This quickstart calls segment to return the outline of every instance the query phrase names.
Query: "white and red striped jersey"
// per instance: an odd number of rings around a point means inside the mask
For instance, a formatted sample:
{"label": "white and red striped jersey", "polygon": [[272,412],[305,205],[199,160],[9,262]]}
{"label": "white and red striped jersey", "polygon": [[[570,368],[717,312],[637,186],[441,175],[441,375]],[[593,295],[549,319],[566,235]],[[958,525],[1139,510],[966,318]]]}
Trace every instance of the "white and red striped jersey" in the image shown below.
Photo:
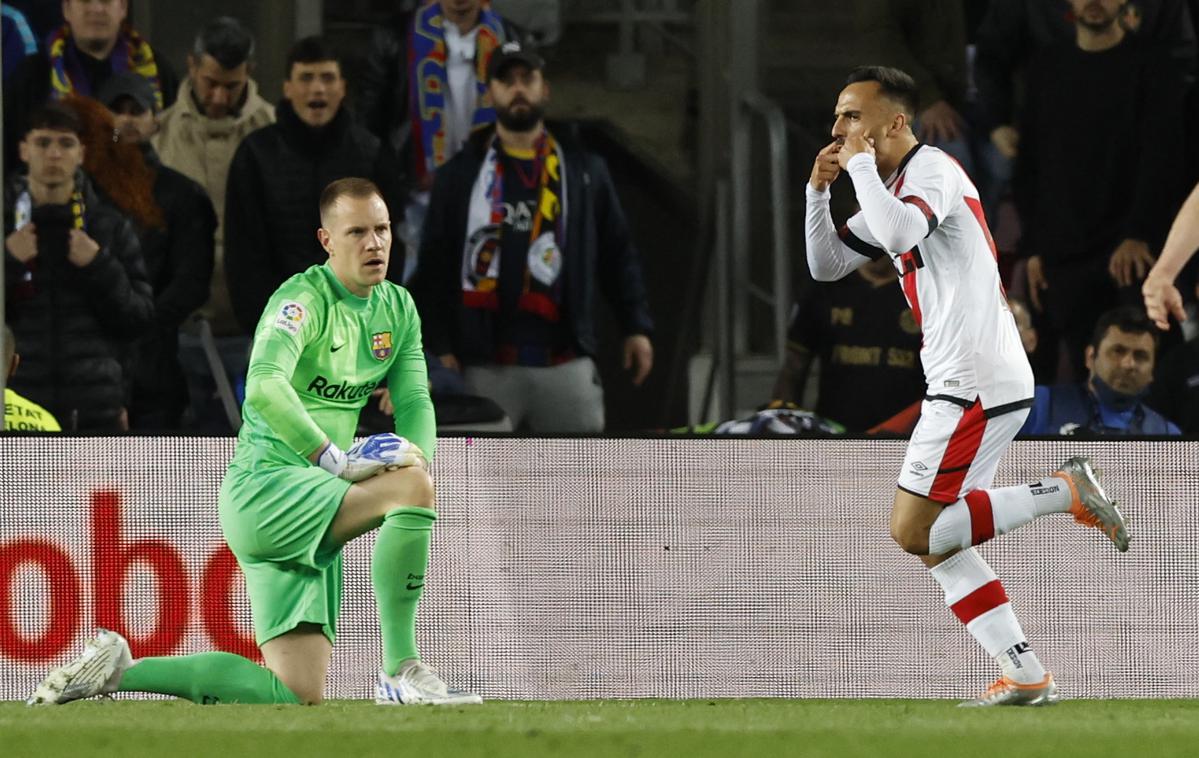
{"label": "white and red striped jersey", "polygon": [[885,182],[879,177],[874,157],[865,153],[854,156],[847,165],[861,209],[841,230],[835,229],[828,206],[829,193],[808,187],[806,229],[808,263],[816,280],[830,281],[841,278],[869,260],[888,254],[899,272],[902,289],[922,331],[921,359],[930,397],[939,397],[967,404],[979,400],[989,416],[1029,406],[1033,395],[1033,376],[1000,280],[996,251],[975,186],[958,163],[938,148],[917,144]]}

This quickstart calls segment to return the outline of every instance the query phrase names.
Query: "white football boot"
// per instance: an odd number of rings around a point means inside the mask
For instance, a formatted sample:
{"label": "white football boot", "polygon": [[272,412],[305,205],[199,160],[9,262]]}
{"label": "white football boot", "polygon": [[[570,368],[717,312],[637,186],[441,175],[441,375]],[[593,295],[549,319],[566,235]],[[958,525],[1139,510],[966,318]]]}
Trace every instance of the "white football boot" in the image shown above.
{"label": "white football boot", "polygon": [[26,701],[27,705],[56,705],[99,695],[107,695],[115,692],[123,674],[133,663],[128,642],[118,633],[98,628],[96,637],[87,641],[83,653],[68,663],[50,672]]}
{"label": "white football boot", "polygon": [[1090,458],[1077,456],[1068,459],[1054,474],[1065,480],[1071,488],[1072,502],[1069,512],[1078,523],[1098,529],[1106,535],[1120,552],[1128,551],[1129,537],[1127,525],[1116,505],[1104,491],[1099,481],[1099,472],[1094,467]]}
{"label": "white football boot", "polygon": [[388,676],[381,670],[378,677],[375,702],[380,705],[465,705],[482,704],[482,698],[477,694],[457,689],[451,689],[437,674],[434,670],[422,662],[418,660],[407,662],[395,676]]}
{"label": "white football boot", "polygon": [[979,697],[959,703],[959,707],[1024,706],[1041,706],[1057,703],[1061,698],[1052,675],[1047,673],[1043,681],[1032,684],[1020,684],[1005,676],[997,680]]}

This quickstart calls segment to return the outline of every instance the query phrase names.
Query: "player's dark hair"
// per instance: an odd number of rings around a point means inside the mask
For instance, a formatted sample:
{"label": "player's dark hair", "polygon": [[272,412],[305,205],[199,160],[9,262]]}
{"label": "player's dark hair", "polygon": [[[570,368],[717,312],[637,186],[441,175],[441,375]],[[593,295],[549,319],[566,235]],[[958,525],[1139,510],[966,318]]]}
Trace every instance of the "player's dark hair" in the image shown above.
{"label": "player's dark hair", "polygon": [[914,118],[919,106],[919,97],[916,83],[912,76],[897,68],[872,65],[858,67],[851,72],[847,79],[846,85],[862,82],[875,82],[879,84],[881,92],[887,97],[902,106],[906,115],[910,118]]}
{"label": "player's dark hair", "polygon": [[338,64],[340,71],[341,67],[341,57],[325,38],[315,35],[300,39],[292,46],[288,53],[286,64],[287,77],[290,78],[293,68],[297,63],[308,64],[332,61]]}
{"label": "player's dark hair", "polygon": [[1101,315],[1097,321],[1091,339],[1091,345],[1095,350],[1099,350],[1099,345],[1112,327],[1118,328],[1122,332],[1135,335],[1147,333],[1152,336],[1155,348],[1158,343],[1158,333],[1155,326],[1142,308],[1135,306],[1124,306],[1107,311]]}
{"label": "player's dark hair", "polygon": [[341,197],[347,197],[360,199],[375,196],[382,198],[382,194],[377,185],[369,179],[357,177],[346,177],[332,182],[322,191],[319,202],[319,207],[322,223],[327,214]]}
{"label": "player's dark hair", "polygon": [[82,120],[77,112],[71,107],[61,102],[53,101],[34,108],[26,120],[25,134],[36,129],[71,132],[78,137],[82,137],[83,131]]}
{"label": "player's dark hair", "polygon": [[197,62],[205,55],[209,55],[216,60],[221,67],[227,70],[235,68],[253,59],[255,48],[255,38],[235,17],[221,16],[205,24],[198,33],[193,44],[192,54]]}

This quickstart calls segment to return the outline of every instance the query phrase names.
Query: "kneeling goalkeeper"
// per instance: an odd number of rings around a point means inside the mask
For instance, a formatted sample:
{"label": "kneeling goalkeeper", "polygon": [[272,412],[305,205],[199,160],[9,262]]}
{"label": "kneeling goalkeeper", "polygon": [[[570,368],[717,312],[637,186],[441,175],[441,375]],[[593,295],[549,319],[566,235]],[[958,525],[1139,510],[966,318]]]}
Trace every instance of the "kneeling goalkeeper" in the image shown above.
{"label": "kneeling goalkeeper", "polygon": [[[28,701],[32,704],[53,704],[120,691],[160,692],[202,703],[320,703],[332,651],[341,597],[343,545],[364,533],[379,529],[370,568],[382,630],[384,660],[375,695],[379,704],[465,704],[482,702],[478,695],[449,688],[419,657],[415,640],[415,614],[424,583],[436,498],[426,465],[435,445],[435,418],[428,392],[419,319],[409,293],[385,279],[392,240],[389,212],[376,186],[365,179],[349,178],[330,183],[321,196],[319,239],[329,260],[289,279],[275,292],[257,326],[247,378],[242,430],[219,496],[220,524],[243,571],[265,668],[232,653],[215,653],[132,660],[127,642],[117,633],[101,630],[79,658],[50,673]],[[395,408],[396,434],[379,434],[350,448],[361,408],[384,378]]]}

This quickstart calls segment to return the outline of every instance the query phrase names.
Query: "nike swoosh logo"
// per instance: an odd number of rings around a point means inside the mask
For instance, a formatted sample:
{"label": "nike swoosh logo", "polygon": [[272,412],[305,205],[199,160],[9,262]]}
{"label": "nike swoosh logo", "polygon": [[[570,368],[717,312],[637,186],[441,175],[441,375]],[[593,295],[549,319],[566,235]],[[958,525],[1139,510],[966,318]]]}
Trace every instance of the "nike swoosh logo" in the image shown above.
{"label": "nike swoosh logo", "polygon": [[340,350],[345,346],[344,343],[342,345],[332,346],[331,348],[331,352],[336,352]]}
{"label": "nike swoosh logo", "polygon": [[416,590],[422,588],[424,585],[424,583],[413,585],[412,583],[408,583],[406,586],[408,590]]}

